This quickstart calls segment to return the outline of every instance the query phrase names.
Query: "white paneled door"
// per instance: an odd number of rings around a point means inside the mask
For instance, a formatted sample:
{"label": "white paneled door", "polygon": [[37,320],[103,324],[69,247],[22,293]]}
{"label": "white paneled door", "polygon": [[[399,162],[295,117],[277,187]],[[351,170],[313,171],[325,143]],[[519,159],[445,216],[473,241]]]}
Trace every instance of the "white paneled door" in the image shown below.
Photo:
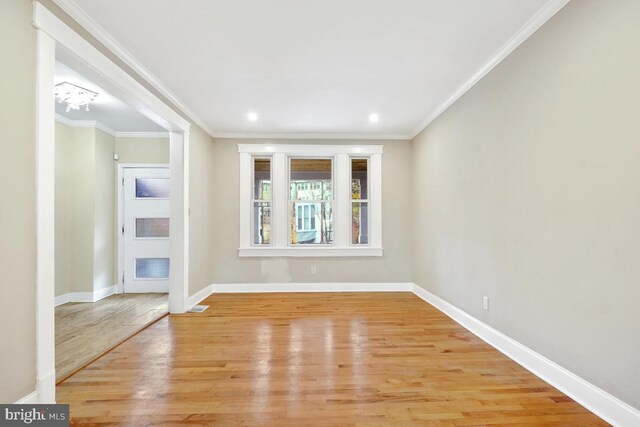
{"label": "white paneled door", "polygon": [[170,171],[168,167],[154,167],[152,168],[125,168],[123,175],[123,227],[121,231],[123,235],[124,283],[124,293],[169,292],[170,252]]}

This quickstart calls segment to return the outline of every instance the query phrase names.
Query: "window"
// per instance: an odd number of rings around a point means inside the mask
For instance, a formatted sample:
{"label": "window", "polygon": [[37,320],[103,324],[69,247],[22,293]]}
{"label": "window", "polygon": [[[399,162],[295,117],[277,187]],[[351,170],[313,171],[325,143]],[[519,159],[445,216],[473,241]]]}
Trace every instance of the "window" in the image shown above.
{"label": "window", "polygon": [[253,243],[257,245],[269,245],[271,242],[271,162],[270,158],[253,158]]}
{"label": "window", "polygon": [[240,166],[240,232],[239,253],[241,257],[294,256],[312,257],[321,256],[381,256],[383,252],[381,234],[381,178],[382,146],[330,145],[285,145],[239,144]]}
{"label": "window", "polygon": [[368,158],[351,158],[351,207],[352,213],[351,244],[356,245],[368,244],[368,227],[369,223],[368,218]]}
{"label": "window", "polygon": [[332,159],[298,158],[291,158],[289,170],[289,190],[290,234],[289,239],[290,245],[320,244],[333,244],[333,220],[332,216],[333,194]]}

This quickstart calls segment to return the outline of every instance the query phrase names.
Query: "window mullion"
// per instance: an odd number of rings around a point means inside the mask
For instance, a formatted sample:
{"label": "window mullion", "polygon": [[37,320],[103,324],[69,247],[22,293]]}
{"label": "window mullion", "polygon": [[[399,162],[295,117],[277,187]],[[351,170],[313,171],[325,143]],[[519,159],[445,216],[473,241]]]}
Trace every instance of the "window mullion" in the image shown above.
{"label": "window mullion", "polygon": [[370,244],[374,247],[381,247],[382,243],[382,202],[381,198],[382,186],[382,155],[377,153],[370,156],[369,189],[368,194],[370,214],[369,219],[370,223],[369,227],[370,233]]}
{"label": "window mullion", "polygon": [[288,219],[289,215],[288,210],[288,192],[287,188],[288,182],[288,174],[286,156],[284,153],[276,153],[273,155],[272,176],[272,215],[271,219],[273,226],[272,232],[273,244],[275,248],[286,248],[288,235]]}
{"label": "window mullion", "polygon": [[348,248],[350,243],[351,217],[351,211],[350,207],[351,201],[351,181],[350,158],[348,154],[337,154],[335,158],[334,179],[334,187],[335,191],[334,196],[335,201],[334,212],[334,239],[336,247],[341,248]]}

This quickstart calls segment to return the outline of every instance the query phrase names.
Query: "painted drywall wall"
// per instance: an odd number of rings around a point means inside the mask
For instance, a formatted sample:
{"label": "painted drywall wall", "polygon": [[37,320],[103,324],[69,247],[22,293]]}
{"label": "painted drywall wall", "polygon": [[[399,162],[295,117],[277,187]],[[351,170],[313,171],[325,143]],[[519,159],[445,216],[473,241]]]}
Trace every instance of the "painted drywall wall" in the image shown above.
{"label": "painted drywall wall", "polygon": [[211,263],[215,256],[213,247],[218,237],[215,233],[216,228],[215,214],[221,200],[217,195],[218,186],[225,186],[226,182],[216,181],[216,167],[214,145],[208,135],[199,128],[193,128],[190,135],[189,162],[190,171],[189,176],[189,195],[190,225],[189,238],[190,242],[189,267],[189,295],[192,295],[208,286],[212,283],[212,268]]}
{"label": "painted drywall wall", "polygon": [[2,277],[0,284],[0,364],[0,403],[12,403],[32,392],[35,388],[35,258],[36,254],[35,233],[36,176],[35,129],[35,32],[31,25],[32,3],[25,0],[2,0],[0,4],[0,55],[2,62],[0,69],[0,94],[4,102],[0,103],[0,125],[3,130],[3,136],[0,140],[3,154],[0,158],[0,192],[2,196],[2,207],[0,211],[0,225],[4,231],[0,242],[0,270]]}
{"label": "painted drywall wall", "polygon": [[[640,32],[638,28],[640,2],[633,0],[604,1],[583,0],[570,3],[416,138],[413,150],[415,279],[416,283],[635,407],[640,409],[640,342],[637,331],[640,326],[640,287],[637,282],[640,275],[640,127],[638,121],[640,90]],[[490,311],[482,311],[482,296],[490,296]]]}
{"label": "painted drywall wall", "polygon": [[117,262],[114,255],[116,246],[114,237],[115,233],[114,219],[115,205],[114,185],[116,181],[115,172],[115,162],[113,158],[116,146],[116,137],[95,128],[94,189],[94,197],[93,258],[93,285],[94,291],[107,287],[112,286],[116,283],[113,266]]}
{"label": "painted drywall wall", "polygon": [[56,121],[55,146],[56,161],[55,168],[56,180],[55,184],[56,264],[56,296],[71,292],[92,292],[115,284],[113,271],[114,257],[114,196],[115,168],[113,158],[116,138],[98,129],[83,127],[70,127]]}
{"label": "painted drywall wall", "polygon": [[55,253],[56,287],[55,292],[56,296],[71,292],[92,292],[93,288],[94,202],[94,181],[95,131],[91,128],[73,128],[56,122],[55,135],[55,223],[56,249]]}
{"label": "painted drywall wall", "polygon": [[116,152],[119,156],[119,163],[145,163],[168,164],[170,160],[169,153],[169,138],[148,138],[126,137],[118,137],[116,140]]}
{"label": "painted drywall wall", "polygon": [[[72,253],[74,245],[72,240],[74,223],[73,218],[73,197],[75,193],[74,188],[75,182],[72,178],[74,174],[69,172],[75,169],[75,155],[68,155],[75,152],[75,129],[56,122],[55,133],[55,235],[55,253],[60,255],[56,257],[55,270],[55,295],[59,296],[72,292],[72,286],[74,270],[72,264],[74,254]],[[69,254],[67,257],[62,254]]]}
{"label": "painted drywall wall", "polygon": [[[213,283],[299,282],[411,282],[411,236],[413,231],[410,225],[411,211],[411,143],[407,141],[324,141],[215,139],[213,154],[213,176],[210,192],[212,203],[210,208],[214,246],[211,260]],[[341,258],[239,258],[237,251],[239,243],[239,165],[238,144],[267,143],[299,144],[333,144],[338,143],[384,145],[382,160],[382,212],[384,257]],[[310,275],[311,265],[317,268],[317,275]]]}

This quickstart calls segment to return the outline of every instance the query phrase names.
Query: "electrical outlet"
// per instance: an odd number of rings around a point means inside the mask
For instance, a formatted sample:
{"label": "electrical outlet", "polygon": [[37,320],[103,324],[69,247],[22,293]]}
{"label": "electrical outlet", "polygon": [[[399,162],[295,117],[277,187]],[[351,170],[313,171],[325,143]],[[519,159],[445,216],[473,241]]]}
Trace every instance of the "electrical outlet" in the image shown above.
{"label": "electrical outlet", "polygon": [[311,269],[311,275],[316,275],[317,273],[316,267],[314,266],[312,266]]}
{"label": "electrical outlet", "polygon": [[485,311],[488,311],[489,309],[489,298],[488,296],[484,296],[483,299],[483,307]]}

